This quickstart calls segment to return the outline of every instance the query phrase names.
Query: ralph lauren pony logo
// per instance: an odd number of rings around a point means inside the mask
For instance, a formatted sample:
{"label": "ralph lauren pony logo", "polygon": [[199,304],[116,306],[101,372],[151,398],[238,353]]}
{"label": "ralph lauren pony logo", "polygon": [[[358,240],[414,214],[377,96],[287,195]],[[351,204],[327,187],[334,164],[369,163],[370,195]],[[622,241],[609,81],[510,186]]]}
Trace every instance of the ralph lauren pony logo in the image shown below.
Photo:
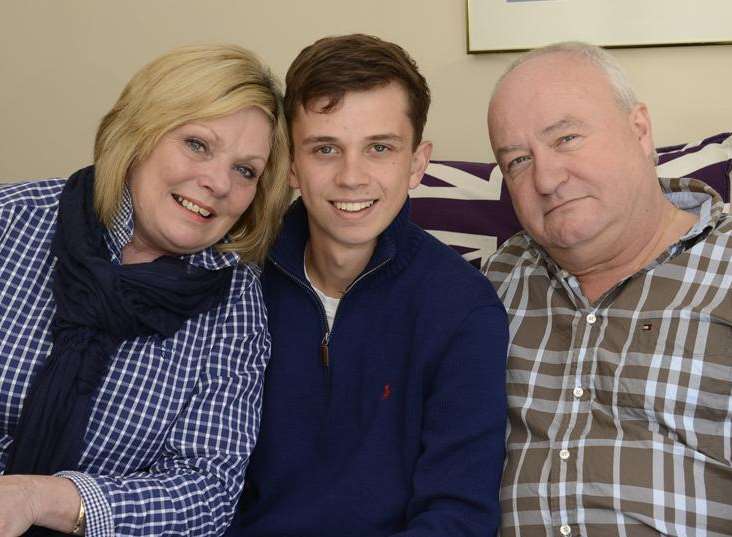
{"label": "ralph lauren pony logo", "polygon": [[381,400],[386,400],[390,398],[392,394],[392,390],[390,384],[385,384],[383,388],[383,391],[381,396]]}

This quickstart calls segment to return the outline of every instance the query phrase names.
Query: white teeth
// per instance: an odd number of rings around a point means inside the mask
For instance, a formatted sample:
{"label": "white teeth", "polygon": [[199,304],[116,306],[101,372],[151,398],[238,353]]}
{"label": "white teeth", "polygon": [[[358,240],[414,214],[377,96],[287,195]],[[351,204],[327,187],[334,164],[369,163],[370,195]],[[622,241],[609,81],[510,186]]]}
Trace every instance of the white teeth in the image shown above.
{"label": "white teeth", "polygon": [[375,200],[368,200],[370,201],[354,202],[333,202],[336,208],[343,211],[350,212],[356,212],[367,208],[374,204]]}
{"label": "white teeth", "polygon": [[175,198],[178,202],[181,205],[192,212],[199,214],[204,217],[210,216],[211,212],[207,210],[200,207],[194,203],[178,195],[175,195]]}

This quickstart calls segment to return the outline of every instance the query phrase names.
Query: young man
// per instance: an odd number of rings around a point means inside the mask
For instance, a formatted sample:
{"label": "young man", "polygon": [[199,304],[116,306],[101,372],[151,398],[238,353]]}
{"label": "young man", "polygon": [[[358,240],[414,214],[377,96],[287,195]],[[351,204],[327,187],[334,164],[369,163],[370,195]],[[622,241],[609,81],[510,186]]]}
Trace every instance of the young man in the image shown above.
{"label": "young man", "polygon": [[693,179],[659,179],[656,174],[650,116],[645,105],[639,102],[616,61],[602,49],[581,43],[561,43],[528,53],[511,66],[496,87],[488,112],[489,135],[524,231],[505,242],[485,268],[512,317],[508,378],[510,430],[501,494],[504,537],[576,536],[629,537],[729,535],[732,525],[731,389],[732,367],[732,219],[724,213],[721,197],[705,184]]}
{"label": "young man", "polygon": [[421,140],[430,99],[427,84],[408,55],[398,46],[370,36],[352,35],[323,39],[302,51],[288,71],[285,105],[292,136],[291,184],[302,194],[290,211],[264,270],[263,285],[273,343],[266,379],[261,432],[248,472],[239,514],[229,535],[264,536],[485,536],[494,534],[500,520],[497,495],[504,454],[506,317],[491,284],[456,254],[409,221],[408,189],[418,186],[430,158],[431,144]]}

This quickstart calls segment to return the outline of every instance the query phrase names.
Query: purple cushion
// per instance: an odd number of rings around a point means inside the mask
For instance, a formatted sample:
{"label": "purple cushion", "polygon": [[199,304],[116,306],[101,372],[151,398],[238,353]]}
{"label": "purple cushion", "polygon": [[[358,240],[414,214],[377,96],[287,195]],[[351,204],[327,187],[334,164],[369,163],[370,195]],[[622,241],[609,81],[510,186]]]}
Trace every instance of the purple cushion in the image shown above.
{"label": "purple cushion", "polygon": [[[411,192],[413,220],[441,240],[455,249],[474,265],[480,266],[499,245],[521,229],[514,212],[499,169],[495,163],[484,163],[449,161],[433,161],[428,168],[421,185]],[[659,157],[658,174],[663,177],[693,177],[704,181],[714,188],[726,202],[730,203],[730,182],[732,178],[732,133],[723,133],[693,144],[663,147],[658,149]]]}
{"label": "purple cushion", "polygon": [[660,177],[692,177],[706,182],[720,194],[726,203],[730,203],[730,190],[732,178],[732,133],[723,133],[705,139],[694,144],[670,146],[658,148],[659,162],[657,170]]}

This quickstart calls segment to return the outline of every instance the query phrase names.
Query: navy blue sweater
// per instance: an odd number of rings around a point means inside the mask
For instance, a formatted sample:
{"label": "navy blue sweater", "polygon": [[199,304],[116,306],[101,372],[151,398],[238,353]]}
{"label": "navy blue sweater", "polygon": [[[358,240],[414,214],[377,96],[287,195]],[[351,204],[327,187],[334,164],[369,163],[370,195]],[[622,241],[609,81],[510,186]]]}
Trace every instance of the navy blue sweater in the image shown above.
{"label": "navy blue sweater", "polygon": [[408,202],[380,239],[370,263],[342,297],[330,334],[322,305],[304,276],[303,257],[308,235],[306,212],[299,201],[290,211],[263,273],[263,287],[272,338],[272,354],[266,374],[261,431],[247,471],[247,483],[230,536],[364,537],[394,535],[419,537],[494,536],[499,520],[498,490],[503,462],[506,409],[504,381],[508,329],[504,309],[488,281],[458,255],[412,223],[408,217]]}

